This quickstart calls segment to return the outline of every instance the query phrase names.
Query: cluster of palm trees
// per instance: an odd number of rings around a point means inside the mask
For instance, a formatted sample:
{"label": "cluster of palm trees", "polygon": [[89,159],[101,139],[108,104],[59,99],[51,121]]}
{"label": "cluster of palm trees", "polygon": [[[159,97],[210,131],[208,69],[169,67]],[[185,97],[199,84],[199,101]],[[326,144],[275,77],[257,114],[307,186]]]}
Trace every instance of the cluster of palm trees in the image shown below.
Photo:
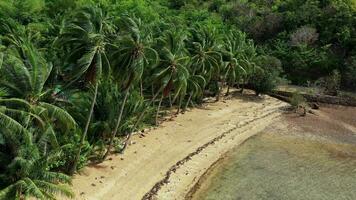
{"label": "cluster of palm trees", "polygon": [[[23,199],[31,196],[40,199],[54,199],[57,192],[70,197],[73,195],[65,184],[70,182],[69,177],[61,172],[65,172],[71,175],[91,156],[101,140],[101,152],[95,160],[105,160],[115,146],[119,146],[122,152],[126,147],[133,133],[145,123],[158,124],[162,105],[176,106],[178,113],[188,107],[193,101],[201,102],[205,92],[214,88],[218,101],[223,84],[229,87],[247,83],[252,75],[259,67],[255,61],[258,56],[254,45],[241,31],[231,30],[222,34],[210,26],[196,26],[189,28],[182,27],[160,23],[146,24],[136,17],[123,15],[119,20],[114,20],[104,10],[93,6],[82,8],[74,12],[57,26],[58,34],[50,38],[44,49],[35,42],[32,35],[12,24],[2,22],[7,31],[1,38],[3,44],[0,49],[0,199]],[[118,136],[123,139],[117,144]]]}

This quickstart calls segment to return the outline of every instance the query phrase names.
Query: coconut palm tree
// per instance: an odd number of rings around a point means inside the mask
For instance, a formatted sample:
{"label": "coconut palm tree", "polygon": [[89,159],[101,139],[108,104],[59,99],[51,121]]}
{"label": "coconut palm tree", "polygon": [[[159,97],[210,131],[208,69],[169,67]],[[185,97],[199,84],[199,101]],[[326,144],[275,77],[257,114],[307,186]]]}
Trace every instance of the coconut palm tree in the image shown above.
{"label": "coconut palm tree", "polygon": [[239,84],[241,80],[243,84],[248,81],[249,76],[252,72],[254,68],[254,60],[257,54],[256,49],[252,41],[246,39],[246,34],[240,31],[230,31],[230,33],[225,36],[222,51],[224,66],[225,71],[224,78],[227,82],[228,88],[227,95],[229,92],[229,88],[237,83]]}
{"label": "coconut palm tree", "polygon": [[[257,53],[257,49],[252,40],[246,40],[244,47],[244,55],[241,59],[240,65],[245,69],[245,76],[243,76],[243,86],[248,83],[250,83],[249,82],[253,75],[261,66],[258,66],[257,62],[259,57]],[[243,93],[243,89],[245,89],[242,87],[241,89],[241,93]]]}
{"label": "coconut palm tree", "polygon": [[[194,75],[199,75],[203,76],[206,81],[205,82],[215,81],[219,81],[220,77],[221,68],[222,62],[220,51],[219,52],[220,47],[218,44],[219,39],[216,29],[212,28],[208,26],[202,26],[198,25],[190,29],[190,36],[186,43],[187,44],[187,48],[190,54],[191,58],[190,72]],[[217,98],[219,98],[219,91]],[[192,96],[192,92],[190,96]],[[204,88],[201,89],[204,90]]]}
{"label": "coconut palm tree", "polygon": [[68,132],[76,128],[76,123],[72,116],[63,109],[53,104],[55,100],[52,95],[53,90],[46,89],[45,84],[51,72],[52,68],[51,64],[46,62],[39,51],[25,38],[12,37],[11,44],[3,54],[3,61],[0,70],[1,74],[0,87],[5,91],[0,97],[0,103],[3,120],[1,121],[3,127],[9,126],[9,120],[6,115],[14,119],[24,128],[34,125],[39,129],[38,134],[34,135],[35,140],[39,141],[49,137],[53,146],[58,146],[55,141],[56,139],[55,131]]}
{"label": "coconut palm tree", "polygon": [[[227,84],[227,89],[226,96],[229,95],[230,87],[235,85],[235,83],[240,82],[241,79],[246,75],[246,71],[240,64],[236,58],[230,57],[226,63],[225,61],[224,72],[224,78]],[[228,56],[232,56],[231,54]],[[243,62],[245,62],[244,60]]]}
{"label": "coconut palm tree", "polygon": [[[165,45],[159,52],[160,61],[158,65],[153,69],[154,73],[152,82],[156,83],[158,85],[158,89],[151,99],[148,105],[149,106],[155,101],[159,94],[164,93],[161,95],[167,96],[171,91],[173,87],[175,94],[174,100],[179,97],[179,107],[177,112],[179,112],[181,105],[182,98],[185,96],[187,87],[187,80],[189,76],[189,71],[185,68],[190,58],[183,54],[185,50],[184,47],[184,43],[185,35],[179,32],[167,31],[162,38],[158,39],[158,45]],[[143,113],[142,111],[132,129],[135,130],[143,118],[146,112],[146,109]],[[123,151],[125,150],[130,139],[132,135],[132,130],[125,139],[124,144]],[[156,108],[158,113],[161,108]],[[162,105],[159,103],[159,107]]]}
{"label": "coconut palm tree", "polygon": [[206,82],[205,78],[201,75],[190,75],[188,79],[188,84],[187,91],[189,91],[189,96],[185,108],[184,106],[184,111],[186,111],[192,99],[196,98],[201,97],[203,96],[204,88],[206,84]]}
{"label": "coconut palm tree", "polygon": [[165,97],[169,95],[172,90],[174,94],[173,103],[178,98],[178,104],[177,115],[180,111],[182,101],[186,94],[189,75],[189,71],[187,67],[189,62],[189,58],[186,51],[184,43],[186,39],[186,33],[179,31],[168,31],[163,35],[165,36],[159,40],[159,46],[164,46],[159,53],[160,57],[160,63],[155,70],[154,79],[162,89],[163,94]]}
{"label": "coconut palm tree", "polygon": [[55,105],[46,101],[53,99],[51,95],[52,90],[46,89],[45,85],[52,68],[50,64],[43,58],[41,54],[32,44],[28,38],[21,38],[14,35],[7,35],[6,39],[10,44],[5,52],[1,52],[0,73],[0,88],[2,88],[0,95],[0,136],[4,141],[0,143],[0,161],[2,164],[0,168],[0,199],[26,199],[29,197],[34,197],[40,199],[55,199],[54,194],[59,193],[71,197],[74,195],[64,183],[70,183],[70,178],[63,174],[49,171],[49,165],[57,156],[53,157],[53,152],[58,152],[60,149],[60,145],[57,140],[57,132],[62,132],[66,133],[76,128],[76,122],[66,111]]}
{"label": "coconut palm tree", "polygon": [[197,26],[189,30],[190,34],[186,44],[188,50],[191,58],[191,70],[190,68],[192,74],[199,74],[205,77],[208,82],[212,77],[212,76],[220,71],[221,59],[221,55],[219,51],[219,47],[218,43],[219,39],[217,31],[213,28],[206,26]]}
{"label": "coconut palm tree", "polygon": [[109,18],[105,14],[100,8],[92,6],[93,7],[86,7],[77,12],[70,18],[62,31],[61,36],[59,41],[69,48],[71,52],[68,58],[68,62],[71,63],[69,70],[72,75],[72,80],[69,85],[73,84],[76,81],[83,77],[86,79],[84,81],[94,85],[94,93],[88,116],[76,155],[69,173],[72,174],[75,172],[80,155],[82,147],[86,138],[91,121],[98,91],[99,80],[103,73],[108,74],[110,69],[110,64],[107,53],[109,42],[108,38],[115,32],[115,28],[110,22]]}
{"label": "coconut palm tree", "polygon": [[[126,16],[122,17],[123,28],[126,29],[123,37],[119,37],[117,42],[118,44],[116,49],[115,47],[112,55],[113,59],[112,65],[113,70],[113,74],[116,80],[120,85],[124,94],[124,99],[120,109],[118,113],[115,127],[110,138],[110,141],[103,159],[107,157],[111,150],[113,143],[114,139],[116,136],[121,123],[122,118],[125,106],[131,89],[137,82],[141,82],[141,78],[145,68],[150,67],[154,65],[158,62],[158,57],[157,53],[154,49],[150,47],[152,40],[149,36],[149,33],[145,31],[141,21],[139,18],[133,18]],[[142,88],[141,91],[142,94]]]}
{"label": "coconut palm tree", "polygon": [[0,171],[0,189],[0,199],[27,199],[31,197],[38,199],[56,199],[56,194],[63,195],[72,198],[74,195],[70,188],[66,184],[70,183],[71,180],[69,176],[58,172],[53,172],[49,170],[49,163],[53,162],[60,154],[51,152],[51,153],[44,156],[40,153],[40,149],[31,141],[30,131],[23,132],[23,137],[18,137],[13,141],[14,138],[10,136],[13,130],[5,130],[1,128],[2,135],[5,140],[5,144],[9,146],[14,145],[18,147],[11,152],[0,152],[0,153],[12,154],[13,159],[9,162],[0,160],[3,165]]}

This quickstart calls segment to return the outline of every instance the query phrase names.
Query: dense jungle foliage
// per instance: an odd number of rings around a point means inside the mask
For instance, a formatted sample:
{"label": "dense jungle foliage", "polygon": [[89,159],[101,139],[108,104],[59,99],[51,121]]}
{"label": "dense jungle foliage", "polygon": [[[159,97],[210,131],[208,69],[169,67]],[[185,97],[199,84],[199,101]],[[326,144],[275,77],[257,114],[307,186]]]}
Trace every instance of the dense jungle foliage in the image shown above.
{"label": "dense jungle foliage", "polygon": [[252,87],[258,94],[267,92],[274,88],[283,77],[295,84],[317,84],[319,79],[339,74],[343,88],[356,89],[356,12],[356,3],[350,0],[159,0],[0,0],[0,199],[26,199],[32,197],[39,199],[56,199],[57,195],[74,196],[69,187],[70,176],[89,162],[99,162],[105,160],[110,153],[123,152],[127,145],[133,132],[158,123],[162,114],[161,107],[175,107],[178,113],[191,106],[201,103],[204,96],[213,95],[219,100],[222,87]]}

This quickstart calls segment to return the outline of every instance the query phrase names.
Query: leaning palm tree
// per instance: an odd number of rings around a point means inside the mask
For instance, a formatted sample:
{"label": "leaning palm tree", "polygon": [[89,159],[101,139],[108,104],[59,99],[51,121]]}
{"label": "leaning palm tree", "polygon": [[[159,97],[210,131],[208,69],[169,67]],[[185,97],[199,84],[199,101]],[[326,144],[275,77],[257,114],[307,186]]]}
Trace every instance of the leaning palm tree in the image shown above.
{"label": "leaning palm tree", "polygon": [[[260,68],[257,64],[258,58],[257,49],[255,45],[252,40],[246,40],[244,47],[244,53],[242,58],[241,56],[241,60],[240,64],[245,70],[245,76],[243,76],[242,82],[242,86],[249,82],[255,72]],[[242,87],[241,90],[242,93],[244,88],[244,87]]]}
{"label": "leaning palm tree", "polygon": [[188,107],[192,100],[192,99],[196,99],[204,97],[203,96],[204,88],[206,84],[206,82],[205,78],[201,75],[190,75],[188,79],[188,84],[187,91],[189,91],[189,96],[183,111],[186,111]]}
{"label": "leaning palm tree", "polygon": [[224,78],[227,82],[228,88],[227,95],[229,92],[229,88],[237,83],[238,84],[243,80],[243,85],[247,81],[249,76],[254,68],[254,60],[257,54],[256,49],[254,45],[251,41],[247,39],[246,34],[240,31],[230,31],[230,33],[225,36],[222,51],[224,66],[225,71]]}
{"label": "leaning palm tree", "polygon": [[31,134],[29,129],[22,133],[22,137],[18,137],[14,140],[9,139],[11,134],[6,134],[11,130],[5,130],[1,127],[1,131],[7,145],[12,145],[21,144],[12,153],[13,159],[7,163],[2,162],[4,170],[0,171],[0,186],[6,185],[6,187],[0,190],[0,200],[17,199],[19,200],[32,198],[41,199],[56,199],[56,195],[63,195],[72,198],[75,196],[67,184],[71,181],[70,177],[64,174],[57,172],[53,172],[49,170],[49,163],[53,162],[60,154],[52,152],[42,157],[38,146],[31,141],[31,136],[26,134]]}
{"label": "leaning palm tree", "polygon": [[163,90],[163,95],[171,97],[172,92],[174,96],[172,101],[175,102],[178,98],[178,106],[177,113],[179,113],[181,106],[182,101],[186,94],[187,90],[187,83],[190,73],[188,69],[189,59],[188,53],[185,47],[185,42],[187,39],[185,31],[180,31],[166,31],[163,37],[159,38],[158,43],[157,43],[159,47],[164,47],[159,51],[161,60],[159,66],[155,69],[153,79],[154,77],[155,82],[159,82]]}
{"label": "leaning palm tree", "polygon": [[[174,99],[177,99],[179,96],[180,105],[182,98],[186,93],[187,83],[187,79],[189,75],[186,65],[189,61],[189,57],[184,56],[184,43],[185,35],[179,32],[167,31],[164,36],[158,40],[158,44],[165,46],[159,51],[160,61],[153,71],[155,71],[152,82],[156,83],[158,86],[158,90],[154,93],[152,98],[148,105],[151,105],[162,92],[166,97],[170,92],[173,87],[175,91],[175,95]],[[143,118],[147,110],[142,111],[134,124],[131,132],[127,136],[124,142],[123,152],[126,149],[127,145],[130,140],[132,133],[137,127]],[[159,112],[159,107],[156,111]]]}
{"label": "leaning palm tree", "polygon": [[187,48],[189,52],[191,59],[191,64],[190,69],[192,74],[199,74],[205,77],[208,82],[212,77],[212,76],[220,71],[221,55],[219,51],[218,40],[219,42],[217,31],[213,28],[206,26],[207,27],[201,26],[196,26],[190,30],[190,36],[187,41]]}
{"label": "leaning palm tree", "polygon": [[69,20],[62,31],[61,36],[59,40],[72,51],[68,58],[68,63],[71,63],[69,71],[72,75],[72,81],[67,85],[70,85],[84,76],[86,82],[88,82],[94,86],[94,92],[92,101],[88,116],[78,149],[74,159],[73,164],[69,172],[71,175],[75,172],[80,156],[81,150],[85,141],[91,121],[98,91],[99,80],[103,73],[109,73],[110,65],[107,54],[107,50],[109,42],[108,40],[108,36],[113,34],[115,30],[113,26],[100,8],[96,7],[85,7],[73,15]]}
{"label": "leaning palm tree", "polygon": [[[198,75],[203,76],[206,82],[214,81],[218,81],[220,76],[222,61],[221,63],[222,58],[219,50],[220,48],[218,44],[219,39],[217,31],[213,28],[208,26],[194,26],[190,31],[189,39],[187,41],[187,48],[189,52],[191,59],[190,72],[193,76]],[[190,97],[195,93],[191,92]],[[219,98],[219,91],[217,98]],[[201,89],[204,90],[204,88]]]}
{"label": "leaning palm tree", "polygon": [[235,85],[235,83],[240,81],[242,78],[242,77],[246,75],[246,71],[240,64],[237,60],[236,58],[229,58],[229,62],[225,62],[224,71],[224,78],[227,84],[227,90],[226,95],[229,95],[230,87]]}
{"label": "leaning palm tree", "polygon": [[184,40],[186,39],[184,33],[177,31],[178,32],[167,31],[164,36],[161,40],[163,47],[159,53],[160,57],[160,63],[157,67],[155,71],[154,78],[160,87],[164,96],[168,96],[172,90],[174,94],[173,103],[178,98],[178,106],[177,113],[179,113],[181,106],[182,101],[187,91],[187,84],[189,76],[189,72],[187,66],[189,62],[189,58],[186,54],[186,51],[184,45]]}
{"label": "leaning palm tree", "polygon": [[109,144],[103,158],[104,159],[107,157],[111,150],[113,143],[114,139],[116,136],[121,123],[122,118],[126,103],[131,89],[136,83],[141,81],[141,78],[145,68],[155,65],[158,61],[158,57],[157,53],[154,49],[150,47],[152,40],[149,36],[150,34],[146,32],[144,28],[140,19],[136,18],[132,18],[127,16],[123,16],[121,21],[122,21],[124,25],[123,27],[126,29],[123,37],[119,37],[117,42],[118,44],[116,49],[115,47],[112,55],[113,59],[112,65],[113,67],[113,74],[116,80],[120,85],[124,94],[124,99],[121,105],[117,118],[115,127],[110,138]]}
{"label": "leaning palm tree", "polygon": [[[63,174],[49,171],[49,164],[54,159],[53,152],[58,152],[60,148],[56,137],[57,131],[68,132],[76,127],[74,119],[64,110],[50,103],[46,102],[51,94],[51,90],[45,89],[45,84],[52,69],[50,64],[45,61],[41,54],[32,44],[28,38],[20,38],[9,34],[6,38],[10,44],[5,52],[2,52],[0,70],[0,88],[2,88],[0,96],[0,137],[4,140],[0,149],[0,161],[2,164],[0,172],[0,199],[26,199],[30,197],[34,197],[38,199],[55,199],[55,194],[63,194],[69,197],[73,197],[73,194],[65,184],[70,182],[70,178]],[[6,159],[2,159],[2,155],[6,155]]]}
{"label": "leaning palm tree", "polygon": [[0,103],[2,114],[4,120],[0,120],[3,127],[7,127],[9,121],[5,119],[7,115],[17,120],[18,123],[25,127],[36,125],[36,128],[42,130],[38,134],[34,135],[34,139],[39,141],[46,137],[52,138],[52,146],[57,146],[55,132],[56,130],[64,132],[68,132],[76,128],[76,123],[72,116],[63,109],[53,104],[53,100],[48,103],[48,100],[53,99],[51,94],[52,90],[45,88],[45,84],[51,72],[52,68],[51,64],[46,62],[40,53],[27,38],[23,38],[9,37],[11,44],[3,54],[2,66],[0,69],[0,87],[6,92],[0,98]]}

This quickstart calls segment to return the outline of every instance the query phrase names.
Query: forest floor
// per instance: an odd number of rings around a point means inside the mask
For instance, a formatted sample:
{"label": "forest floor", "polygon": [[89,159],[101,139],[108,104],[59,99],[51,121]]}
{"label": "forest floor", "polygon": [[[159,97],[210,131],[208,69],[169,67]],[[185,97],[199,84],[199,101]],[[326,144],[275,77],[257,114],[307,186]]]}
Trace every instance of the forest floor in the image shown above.
{"label": "forest floor", "polygon": [[124,154],[111,155],[108,160],[98,165],[86,167],[82,172],[73,178],[73,187],[76,194],[76,199],[95,200],[111,200],[116,199],[121,200],[156,199],[184,199],[186,195],[210,166],[217,162],[224,154],[250,137],[260,132],[280,117],[283,109],[287,104],[269,96],[257,97],[249,91],[242,95],[236,92],[217,103],[206,103],[201,107],[192,109],[184,114],[179,115],[173,120],[167,120],[158,127],[151,130],[145,135],[134,135],[131,144]]}

